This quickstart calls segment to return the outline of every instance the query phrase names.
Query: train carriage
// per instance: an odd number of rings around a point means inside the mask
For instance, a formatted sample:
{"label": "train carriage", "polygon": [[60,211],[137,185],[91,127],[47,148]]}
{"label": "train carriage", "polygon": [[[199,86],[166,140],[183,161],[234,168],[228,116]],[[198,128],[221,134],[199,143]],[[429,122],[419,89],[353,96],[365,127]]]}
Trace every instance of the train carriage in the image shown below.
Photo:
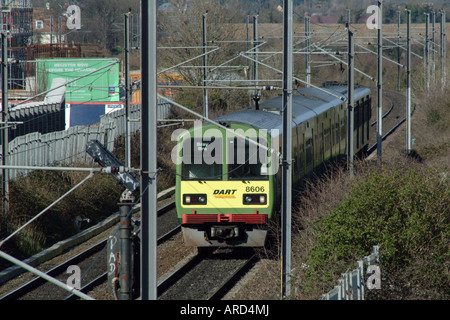
{"label": "train carriage", "polygon": [[[267,235],[268,224],[280,209],[281,187],[281,174],[279,158],[281,152],[282,130],[282,97],[276,97],[259,104],[258,110],[250,108],[219,117],[215,121],[225,126],[228,130],[209,124],[198,125],[179,136],[177,146],[176,208],[186,244],[201,247],[224,246],[246,246],[257,247],[264,246]],[[292,121],[293,139],[293,181],[296,185],[302,179],[314,172],[320,171],[328,161],[345,157],[347,148],[347,103],[333,96],[315,88],[300,89],[293,97],[293,117]],[[367,150],[371,111],[371,97],[369,88],[357,87],[354,94],[355,102],[354,151],[361,156]],[[324,88],[344,97],[347,93],[347,88],[343,86],[332,86]]]}

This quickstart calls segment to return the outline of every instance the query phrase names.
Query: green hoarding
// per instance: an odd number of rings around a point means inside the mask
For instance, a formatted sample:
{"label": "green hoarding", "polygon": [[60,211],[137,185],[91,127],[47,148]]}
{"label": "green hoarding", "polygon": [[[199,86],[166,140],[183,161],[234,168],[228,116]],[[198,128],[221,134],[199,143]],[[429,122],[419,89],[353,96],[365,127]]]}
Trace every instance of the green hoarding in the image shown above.
{"label": "green hoarding", "polygon": [[37,60],[36,76],[40,90],[48,90],[62,83],[70,81],[87,74],[92,73],[66,85],[66,89],[65,98],[66,102],[91,102],[95,103],[110,102],[119,102],[119,59],[102,59],[94,58],[90,59],[74,58],[66,58],[64,59],[41,59]]}

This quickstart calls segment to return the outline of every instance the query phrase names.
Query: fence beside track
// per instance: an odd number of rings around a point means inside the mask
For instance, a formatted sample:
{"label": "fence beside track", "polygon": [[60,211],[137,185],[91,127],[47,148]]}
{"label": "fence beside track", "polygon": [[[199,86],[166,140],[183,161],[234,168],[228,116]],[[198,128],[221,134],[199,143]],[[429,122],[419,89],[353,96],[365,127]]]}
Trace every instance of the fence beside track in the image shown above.
{"label": "fence beside track", "polygon": [[[72,127],[67,130],[46,133],[34,132],[16,137],[15,139],[9,142],[7,164],[14,166],[46,166],[62,164],[67,165],[74,163],[92,164],[92,159],[86,152],[86,146],[88,141],[95,139],[102,143],[109,151],[113,151],[114,147],[114,141],[119,137],[125,135],[125,109],[101,116],[100,123],[87,126],[78,126]],[[140,115],[140,105],[134,105],[130,107],[131,113],[130,120],[131,128],[130,133],[135,133],[141,130]],[[171,105],[163,102],[158,102],[158,115],[159,119],[165,119],[169,116]],[[30,170],[10,170],[10,179],[14,179],[21,176],[28,174]]]}

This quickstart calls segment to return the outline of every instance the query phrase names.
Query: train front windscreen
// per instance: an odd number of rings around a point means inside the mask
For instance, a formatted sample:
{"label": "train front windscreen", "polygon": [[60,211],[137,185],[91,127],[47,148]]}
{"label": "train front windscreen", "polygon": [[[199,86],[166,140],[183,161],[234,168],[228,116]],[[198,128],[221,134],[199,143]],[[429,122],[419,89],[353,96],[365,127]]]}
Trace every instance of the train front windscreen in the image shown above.
{"label": "train front windscreen", "polygon": [[[264,180],[268,179],[267,152],[265,149],[256,144],[240,138],[229,138],[227,141],[227,148],[228,180]],[[251,139],[254,141],[259,143],[264,146],[266,146],[265,141],[261,139]]]}

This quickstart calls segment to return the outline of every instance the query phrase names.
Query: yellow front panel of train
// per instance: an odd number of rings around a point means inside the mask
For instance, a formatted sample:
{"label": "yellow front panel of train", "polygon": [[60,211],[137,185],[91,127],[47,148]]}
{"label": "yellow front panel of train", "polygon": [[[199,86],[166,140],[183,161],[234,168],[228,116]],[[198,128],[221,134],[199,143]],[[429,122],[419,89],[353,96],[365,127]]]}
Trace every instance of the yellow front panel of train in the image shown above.
{"label": "yellow front panel of train", "polygon": [[[181,181],[181,196],[188,194],[206,194],[207,198],[207,204],[201,206],[201,208],[210,209],[217,208],[233,208],[237,209],[244,208],[268,208],[270,202],[269,195],[269,181],[254,181]],[[255,197],[263,197],[265,194],[265,202],[262,198],[260,203],[244,204],[244,195],[254,195]],[[189,205],[182,200],[180,205],[184,208],[192,208],[196,207],[200,208],[198,204]]]}

